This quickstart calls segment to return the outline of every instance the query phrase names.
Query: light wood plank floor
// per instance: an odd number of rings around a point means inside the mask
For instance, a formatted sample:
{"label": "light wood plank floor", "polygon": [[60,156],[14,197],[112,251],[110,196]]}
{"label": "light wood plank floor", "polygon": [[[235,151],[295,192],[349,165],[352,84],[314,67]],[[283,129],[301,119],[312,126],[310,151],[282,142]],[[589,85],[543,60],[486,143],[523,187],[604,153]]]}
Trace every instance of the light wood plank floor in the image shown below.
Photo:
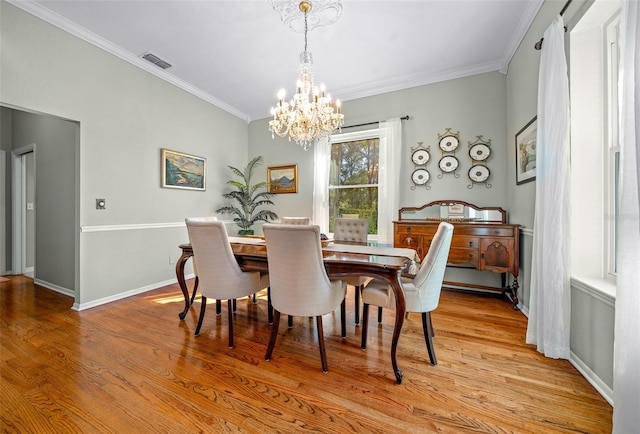
{"label": "light wood plank floor", "polygon": [[0,397],[2,432],[74,433],[313,432],[343,433],[347,432],[542,433],[611,433],[612,408],[566,360],[546,359],[525,342],[526,318],[506,301],[493,297],[444,290],[440,306],[432,315],[436,335],[434,341],[439,364],[431,367],[424,344],[419,314],[409,315],[398,347],[398,361],[405,374],[402,386],[395,384],[389,357],[393,313],[387,311],[380,327],[372,308],[367,352],[360,350],[360,328],[353,325],[353,294],[349,288],[347,339],[340,339],[339,312],[323,317],[330,373],[322,374],[314,321],[297,317],[290,331],[283,316],[272,362],[263,360],[269,333],[264,295],[253,305],[247,298],[237,301],[235,349],[227,348],[226,303],[221,316],[216,316],[214,305],[209,306],[200,337],[193,336],[200,305],[199,297],[183,322],[177,316],[184,303],[177,284],[81,312],[71,310],[73,299],[34,285],[31,279],[13,275],[8,282],[1,282],[1,313]]}

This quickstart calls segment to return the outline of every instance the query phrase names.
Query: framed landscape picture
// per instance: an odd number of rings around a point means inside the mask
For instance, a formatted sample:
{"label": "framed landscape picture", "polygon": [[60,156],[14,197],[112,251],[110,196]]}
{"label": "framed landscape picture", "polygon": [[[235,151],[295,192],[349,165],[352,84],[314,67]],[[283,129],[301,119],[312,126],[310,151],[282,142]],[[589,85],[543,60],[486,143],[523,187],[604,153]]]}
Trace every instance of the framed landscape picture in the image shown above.
{"label": "framed landscape picture", "polygon": [[164,188],[172,188],[204,191],[206,184],[206,159],[204,158],[191,155],[166,149],[161,149],[161,164],[162,182],[161,186]]}
{"label": "framed landscape picture", "polygon": [[516,155],[516,181],[517,185],[535,180],[536,174],[536,151],[537,117],[535,117],[517,133],[515,137]]}
{"label": "framed landscape picture", "polygon": [[286,165],[284,166],[280,166],[268,167],[268,189],[269,193],[277,194],[286,193],[297,193],[297,165]]}

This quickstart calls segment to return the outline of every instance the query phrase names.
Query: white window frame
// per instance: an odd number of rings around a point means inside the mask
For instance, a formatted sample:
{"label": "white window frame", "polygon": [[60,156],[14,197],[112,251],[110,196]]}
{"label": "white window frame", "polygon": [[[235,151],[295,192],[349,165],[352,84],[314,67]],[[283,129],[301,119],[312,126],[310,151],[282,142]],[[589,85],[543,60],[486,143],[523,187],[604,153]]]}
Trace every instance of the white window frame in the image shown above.
{"label": "white window frame", "polygon": [[606,34],[607,100],[606,115],[607,139],[605,144],[606,166],[605,172],[606,176],[606,196],[607,200],[606,207],[607,214],[604,219],[606,226],[606,271],[608,279],[615,280],[617,274],[616,269],[617,232],[618,214],[619,170],[617,164],[620,153],[619,132],[620,127],[619,118],[619,49],[620,15],[617,15],[605,25]]}
{"label": "white window frame", "polygon": [[[329,146],[330,148],[328,157],[330,161],[329,164],[331,164],[331,148],[333,144],[340,143],[371,139],[376,139],[381,140],[381,132],[379,128],[371,129],[331,135],[329,142]],[[373,187],[377,187],[379,192],[379,184],[361,184],[344,186],[340,185],[335,185],[331,183],[330,173],[328,177],[329,178],[328,189],[331,190]],[[368,238],[372,241],[378,240],[378,234],[369,234]]]}

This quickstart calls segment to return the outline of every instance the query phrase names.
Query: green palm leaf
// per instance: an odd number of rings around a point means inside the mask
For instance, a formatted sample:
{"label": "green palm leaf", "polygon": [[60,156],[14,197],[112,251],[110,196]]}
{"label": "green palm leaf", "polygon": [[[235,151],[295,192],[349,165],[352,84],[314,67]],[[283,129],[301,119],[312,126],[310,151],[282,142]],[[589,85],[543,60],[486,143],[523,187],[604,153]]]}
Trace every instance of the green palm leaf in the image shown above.
{"label": "green palm leaf", "polygon": [[267,188],[268,183],[264,181],[252,184],[251,179],[255,168],[262,164],[262,156],[257,156],[251,160],[243,170],[231,166],[227,166],[234,176],[240,180],[232,179],[227,181],[228,186],[229,185],[236,189],[222,195],[224,198],[237,202],[237,206],[229,205],[224,206],[217,209],[215,213],[226,214],[231,214],[237,216],[232,220],[243,230],[249,230],[256,222],[261,221],[267,222],[278,218],[277,214],[270,210],[263,209],[255,211],[260,207],[272,206],[276,204],[271,200],[272,194],[265,191],[259,191]]}

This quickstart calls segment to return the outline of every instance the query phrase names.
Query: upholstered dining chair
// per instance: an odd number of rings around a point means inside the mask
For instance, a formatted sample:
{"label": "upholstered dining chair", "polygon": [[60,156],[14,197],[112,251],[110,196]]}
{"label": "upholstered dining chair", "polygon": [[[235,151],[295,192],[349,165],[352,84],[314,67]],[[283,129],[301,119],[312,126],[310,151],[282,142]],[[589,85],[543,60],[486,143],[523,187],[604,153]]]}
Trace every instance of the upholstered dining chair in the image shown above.
{"label": "upholstered dining chair", "polygon": [[281,224],[302,225],[309,225],[310,223],[310,218],[308,217],[282,217],[280,218],[280,222]]}
{"label": "upholstered dining chair", "polygon": [[201,295],[201,308],[195,335],[199,335],[205,314],[208,297],[218,300],[228,299],[228,309],[229,347],[233,348],[233,300],[240,297],[248,296],[257,292],[269,284],[261,280],[261,272],[242,272],[233,254],[224,223],[214,218],[202,217],[204,218],[186,218],[186,224],[194,255],[194,264],[197,271]]}
{"label": "upholstered dining chair", "polygon": [[[453,233],[453,225],[446,222],[441,222],[417,274],[412,278],[402,278],[402,285],[404,292],[407,312],[421,312],[425,340],[431,364],[436,366],[437,362],[432,340],[434,333],[430,312],[436,309],[438,305]],[[395,297],[391,288],[382,281],[374,280],[362,292],[363,310],[362,340],[361,345],[362,349],[366,349],[368,318],[368,308],[370,304],[376,305],[385,308],[395,309]]]}
{"label": "upholstered dining chair", "polygon": [[323,261],[319,225],[298,225],[264,224],[262,228],[266,240],[272,304],[274,311],[274,320],[265,357],[266,361],[271,359],[277,336],[281,313],[295,316],[316,317],[319,347],[323,372],[328,372],[326,353],[324,341],[322,316],[333,311],[339,306],[341,307],[341,327],[342,337],[345,338],[345,304],[346,284],[340,280],[331,281],[328,277]]}
{"label": "upholstered dining chair", "polygon": [[[368,219],[350,218],[336,218],[334,224],[334,243],[340,243],[359,244],[366,245],[368,240],[368,235],[369,223]],[[362,276],[351,276],[344,279],[347,284],[354,286],[355,312],[355,324],[359,326],[360,320],[360,297],[362,289],[373,279]]]}
{"label": "upholstered dining chair", "polygon": [[[280,224],[299,225],[310,225],[310,217],[289,217],[285,216],[280,219]],[[269,324],[272,324],[273,320],[273,311],[270,303],[268,307],[269,319]],[[288,319],[288,327],[291,328],[293,327],[293,316],[289,314]]]}

